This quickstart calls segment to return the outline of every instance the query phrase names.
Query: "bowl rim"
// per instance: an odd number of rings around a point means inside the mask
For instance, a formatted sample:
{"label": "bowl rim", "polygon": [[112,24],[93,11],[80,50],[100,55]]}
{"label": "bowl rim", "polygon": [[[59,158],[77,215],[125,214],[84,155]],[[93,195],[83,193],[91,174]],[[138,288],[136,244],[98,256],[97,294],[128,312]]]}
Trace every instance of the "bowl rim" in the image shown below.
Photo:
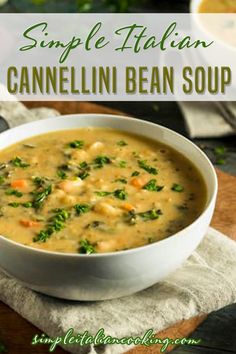
{"label": "bowl rim", "polygon": [[190,0],[189,5],[189,10],[191,15],[192,13],[197,24],[203,32],[204,32],[213,40],[217,42],[224,47],[231,51],[236,52],[236,47],[231,44],[227,43],[229,42],[224,42],[223,40],[212,33],[201,24],[198,18],[199,14],[204,16],[211,15],[233,15],[233,13],[206,13],[200,12],[198,11],[201,3],[204,0]]}
{"label": "bowl rim", "polygon": [[[19,142],[32,137],[46,134],[52,132],[85,128],[86,126],[80,127],[68,127],[68,129],[65,127],[57,129],[56,123],[60,120],[68,120],[72,117],[79,119],[83,117],[97,117],[102,119],[112,118],[129,120],[129,121],[141,123],[150,127],[154,127],[154,126],[163,131],[178,137],[184,141],[187,144],[191,145],[201,156],[207,162],[212,174],[213,191],[209,197],[209,199],[200,215],[190,224],[176,233],[156,242],[133,248],[114,252],[85,254],[52,251],[34,248],[34,247],[22,244],[0,234],[0,240],[14,246],[26,251],[44,255],[49,257],[76,258],[83,258],[85,259],[109,257],[113,256],[117,257],[143,251],[149,248],[157,247],[160,244],[167,243],[173,238],[179,237],[182,233],[189,232],[201,221],[214,203],[217,195],[218,187],[218,182],[216,172],[210,160],[204,152],[195,144],[191,140],[167,127],[145,120],[130,116],[111,114],[81,113],[75,113],[77,114],[60,115],[60,116],[37,120],[32,122],[25,123],[7,130],[0,134],[0,141],[3,136],[16,133],[19,129],[26,128],[30,131],[30,127],[41,123],[45,123],[45,132],[37,134],[30,135],[26,138],[21,139],[3,148],[4,149]],[[47,122],[55,122],[55,130],[47,130]],[[191,159],[187,157],[194,165],[196,168],[196,164]],[[170,143],[166,145],[171,147]],[[109,128],[109,124],[108,122],[107,128]],[[90,124],[87,127],[92,127]],[[134,134],[138,135],[140,134],[136,133]],[[174,150],[179,151],[174,148]]]}

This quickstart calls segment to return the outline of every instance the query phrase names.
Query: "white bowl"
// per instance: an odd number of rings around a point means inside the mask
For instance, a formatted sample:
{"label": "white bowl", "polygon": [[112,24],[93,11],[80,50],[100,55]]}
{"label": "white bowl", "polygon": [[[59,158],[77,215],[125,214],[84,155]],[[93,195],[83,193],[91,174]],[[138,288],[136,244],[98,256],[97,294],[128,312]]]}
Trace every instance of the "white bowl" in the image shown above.
{"label": "white bowl", "polygon": [[186,138],[164,127],[145,121],[120,116],[104,115],[77,114],[73,115],[43,120],[27,124],[8,130],[0,135],[0,150],[12,144],[35,135],[57,130],[63,130],[89,126],[102,127],[109,127],[142,135],[169,145],[184,155],[200,169],[207,187],[207,201],[204,211],[191,225],[170,237],[155,243],[129,250],[104,254],[94,254],[88,255],[51,252],[35,249],[15,242],[0,235],[0,267],[8,274],[16,278],[28,287],[42,293],[65,299],[78,300],[102,300],[126,296],[151,286],[165,277],[172,272],[184,262],[200,243],[209,225],[214,209],[217,191],[217,179],[215,171],[210,161],[201,150]]}

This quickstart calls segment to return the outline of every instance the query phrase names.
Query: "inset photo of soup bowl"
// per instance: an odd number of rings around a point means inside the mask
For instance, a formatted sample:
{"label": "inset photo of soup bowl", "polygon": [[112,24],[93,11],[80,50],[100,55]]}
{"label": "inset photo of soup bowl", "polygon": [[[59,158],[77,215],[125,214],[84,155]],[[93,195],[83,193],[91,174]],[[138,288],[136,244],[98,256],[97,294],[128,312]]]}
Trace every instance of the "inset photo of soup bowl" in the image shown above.
{"label": "inset photo of soup bowl", "polygon": [[205,154],[189,140],[171,130],[149,122],[137,119],[111,115],[95,114],[77,114],[42,120],[22,125],[4,132],[0,136],[0,150],[23,140],[41,134],[56,131],[87,127],[108,127],[143,136],[167,145],[186,157],[201,173],[206,185],[207,197],[204,209],[199,217],[187,227],[167,238],[160,241],[137,248],[121,251],[106,253],[83,254],[51,252],[26,246],[13,241],[3,235],[0,236],[0,268],[10,276],[14,277],[26,286],[41,293],[64,299],[93,301],[117,298],[129,295],[149,287],[162,280],[169,274],[174,271],[189,257],[199,244],[204,236],[210,223],[214,209],[217,192],[217,177],[213,166]]}

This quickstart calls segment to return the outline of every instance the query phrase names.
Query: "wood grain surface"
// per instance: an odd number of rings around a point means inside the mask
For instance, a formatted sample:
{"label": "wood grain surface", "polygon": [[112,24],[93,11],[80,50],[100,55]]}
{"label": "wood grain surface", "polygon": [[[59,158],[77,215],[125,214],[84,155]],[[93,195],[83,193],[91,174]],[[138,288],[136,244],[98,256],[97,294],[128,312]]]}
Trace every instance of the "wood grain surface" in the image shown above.
{"label": "wood grain surface", "polygon": [[[0,338],[4,339],[8,349],[8,353],[16,354],[20,353],[29,354],[39,354],[48,352],[46,347],[41,345],[32,347],[30,344],[33,336],[40,331],[35,327],[24,319],[3,303],[0,303]],[[219,183],[219,190],[215,212],[211,225],[226,234],[231,238],[236,240],[236,194],[233,193],[236,183],[236,177],[231,176],[218,170],[217,172]],[[24,102],[29,108],[34,107],[45,106],[57,109],[61,114],[76,113],[105,113],[118,114],[122,113],[96,104],[83,102]],[[204,319],[206,319],[207,315],[204,315],[183,321],[157,334],[160,338],[168,337],[173,338],[182,337],[186,337],[193,332]],[[158,346],[146,348],[140,346],[127,352],[129,354],[156,354],[160,353]],[[67,352],[59,348],[54,352],[58,354]],[[186,349],[185,353],[191,353],[191,348]],[[213,354],[217,354],[215,350]]]}

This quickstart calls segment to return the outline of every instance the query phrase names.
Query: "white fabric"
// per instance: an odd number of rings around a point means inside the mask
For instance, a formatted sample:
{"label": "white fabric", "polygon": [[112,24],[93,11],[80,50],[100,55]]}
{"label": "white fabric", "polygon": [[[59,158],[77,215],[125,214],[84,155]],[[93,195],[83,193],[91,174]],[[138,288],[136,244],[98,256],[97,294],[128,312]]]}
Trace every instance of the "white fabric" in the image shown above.
{"label": "white fabric", "polygon": [[[235,133],[234,129],[227,123],[214,103],[210,102],[178,102],[180,108],[183,114],[188,132],[191,138],[214,138],[231,135]],[[231,102],[226,102],[226,105],[235,116],[236,121],[236,104]]]}

